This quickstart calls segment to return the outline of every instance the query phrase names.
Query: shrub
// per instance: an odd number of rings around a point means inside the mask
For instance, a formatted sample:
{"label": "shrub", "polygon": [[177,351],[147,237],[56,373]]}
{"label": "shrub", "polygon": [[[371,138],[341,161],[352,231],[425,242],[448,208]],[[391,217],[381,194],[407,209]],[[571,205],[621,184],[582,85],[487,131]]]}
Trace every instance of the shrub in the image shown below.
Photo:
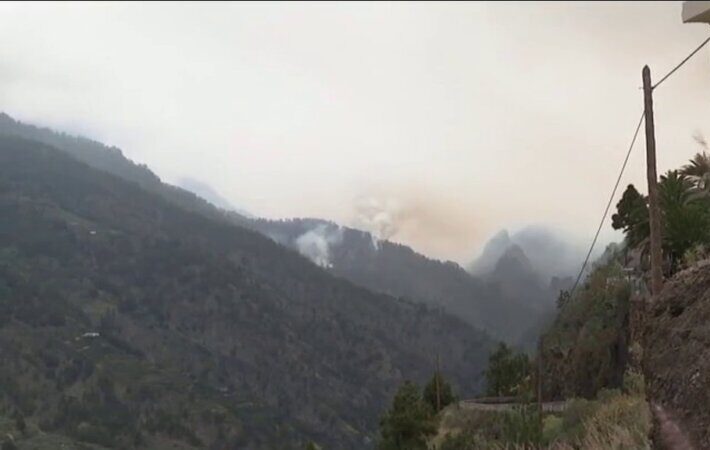
{"label": "shrub", "polygon": [[632,369],[628,369],[624,374],[623,387],[624,392],[629,395],[640,396],[642,397],[645,396],[645,380],[643,374],[639,372]]}
{"label": "shrub", "polygon": [[513,410],[506,413],[504,417],[503,428],[503,439],[505,443],[522,444],[540,444],[542,440],[539,417],[535,405],[517,407]]}
{"label": "shrub", "polygon": [[[454,397],[451,386],[441,375],[440,372],[436,372],[424,389],[423,396],[424,401],[428,403],[434,412],[438,412],[442,409],[450,404],[454,401]],[[437,386],[438,388],[438,394],[437,391]]]}
{"label": "shrub", "polygon": [[418,388],[414,383],[406,381],[398,390],[393,400],[392,406],[386,413],[382,419],[380,425],[381,438],[377,448],[381,450],[426,450],[427,446],[426,440],[430,436],[436,434],[437,427],[431,408],[422,398]]}
{"label": "shrub", "polygon": [[562,434],[563,430],[563,424],[564,422],[562,417],[553,415],[549,415],[543,419],[543,433],[542,440],[546,443],[550,443],[558,439],[558,437]]}
{"label": "shrub", "polygon": [[563,430],[562,437],[566,440],[573,441],[584,435],[584,421],[588,418],[592,416],[598,407],[598,402],[583,399],[574,399],[569,401],[562,418],[563,422]]}
{"label": "shrub", "polygon": [[498,347],[489,357],[489,366],[486,372],[487,386],[488,394],[494,396],[510,396],[522,394],[529,377],[530,371],[530,364],[527,356],[522,353],[517,353],[505,344],[501,342]]}
{"label": "shrub", "polygon": [[650,448],[649,436],[651,428],[651,415],[648,405],[642,397],[633,397],[622,395],[611,401],[603,403],[596,412],[585,424],[585,436],[581,443],[581,448],[602,448],[611,450],[646,449]]}
{"label": "shrub", "polygon": [[464,433],[460,433],[454,436],[448,435],[437,450],[480,450],[489,448],[489,446],[485,439],[475,434]]}
{"label": "shrub", "polygon": [[611,401],[622,394],[621,389],[611,388],[602,388],[597,394],[597,400],[601,402],[606,402]]}
{"label": "shrub", "polygon": [[686,251],[683,255],[682,259],[682,263],[684,267],[690,267],[696,264],[700,261],[708,257],[709,250],[707,246],[701,243],[694,246]]}

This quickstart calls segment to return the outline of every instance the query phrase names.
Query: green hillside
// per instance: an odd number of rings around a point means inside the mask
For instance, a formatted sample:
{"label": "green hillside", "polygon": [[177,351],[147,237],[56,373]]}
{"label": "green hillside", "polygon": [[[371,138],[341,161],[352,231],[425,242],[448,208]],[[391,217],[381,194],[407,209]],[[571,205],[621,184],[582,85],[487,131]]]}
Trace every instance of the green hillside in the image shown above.
{"label": "green hillside", "polygon": [[421,381],[431,374],[434,354],[441,353],[443,365],[459,392],[471,396],[481,388],[481,374],[491,343],[485,336],[459,320],[423,306],[372,293],[328,274],[302,257],[251,231],[184,210],[151,191],[90,167],[53,148],[28,140],[0,135],[0,412],[6,419],[20,415],[28,425],[25,436],[15,431],[20,447],[41,436],[63,436],[74,441],[114,448],[301,448],[308,439],[331,449],[358,449],[372,447],[379,414],[403,378]]}

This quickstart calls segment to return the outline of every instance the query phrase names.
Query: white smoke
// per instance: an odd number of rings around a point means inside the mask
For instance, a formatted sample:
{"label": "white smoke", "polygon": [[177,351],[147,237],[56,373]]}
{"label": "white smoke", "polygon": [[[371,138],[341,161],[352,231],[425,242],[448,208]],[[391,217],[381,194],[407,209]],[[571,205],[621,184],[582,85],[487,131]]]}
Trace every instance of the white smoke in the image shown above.
{"label": "white smoke", "polygon": [[319,266],[326,268],[332,268],[333,266],[330,257],[330,250],[332,245],[340,243],[343,236],[342,229],[336,225],[321,224],[299,236],[295,241],[298,251],[303,255]]}
{"label": "white smoke", "polygon": [[354,223],[355,227],[368,231],[371,234],[373,247],[378,250],[380,241],[389,239],[398,232],[401,213],[401,209],[399,205],[395,200],[391,199],[382,200],[370,197],[358,199],[355,205],[355,214]]}

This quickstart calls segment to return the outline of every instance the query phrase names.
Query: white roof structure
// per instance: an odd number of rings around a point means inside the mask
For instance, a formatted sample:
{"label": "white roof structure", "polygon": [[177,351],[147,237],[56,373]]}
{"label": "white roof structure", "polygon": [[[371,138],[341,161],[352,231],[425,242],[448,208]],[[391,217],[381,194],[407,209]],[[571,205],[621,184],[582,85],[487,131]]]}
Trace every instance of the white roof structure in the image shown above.
{"label": "white roof structure", "polygon": [[697,23],[710,23],[710,1],[684,1],[682,7],[682,19],[684,23],[694,22]]}

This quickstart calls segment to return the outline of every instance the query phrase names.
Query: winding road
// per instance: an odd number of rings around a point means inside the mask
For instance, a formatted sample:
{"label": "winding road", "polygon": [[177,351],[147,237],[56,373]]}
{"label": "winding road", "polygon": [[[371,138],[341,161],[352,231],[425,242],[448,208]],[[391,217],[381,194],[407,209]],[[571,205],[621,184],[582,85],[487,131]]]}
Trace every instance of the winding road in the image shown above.
{"label": "winding road", "polygon": [[[523,405],[514,398],[504,397],[487,397],[485,398],[480,398],[463,400],[459,401],[459,408],[484,411],[507,411]],[[555,401],[551,402],[544,402],[542,406],[544,412],[560,412],[564,411],[567,405],[567,401]]]}

